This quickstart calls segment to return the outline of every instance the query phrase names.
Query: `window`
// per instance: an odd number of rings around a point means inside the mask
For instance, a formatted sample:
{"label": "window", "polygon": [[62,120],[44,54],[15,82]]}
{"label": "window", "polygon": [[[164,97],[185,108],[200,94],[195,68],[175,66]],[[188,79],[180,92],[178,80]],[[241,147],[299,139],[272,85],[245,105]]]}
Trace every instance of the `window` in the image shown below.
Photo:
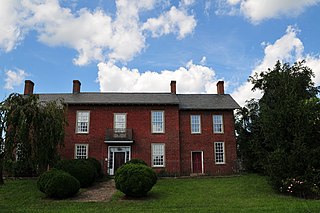
{"label": "window", "polygon": [[152,166],[155,167],[164,167],[165,165],[165,145],[163,144],[152,144]]}
{"label": "window", "polygon": [[225,162],[224,147],[224,142],[215,142],[214,145],[215,159],[215,163],[218,164],[224,164]]}
{"label": "window", "polygon": [[200,115],[192,115],[190,116],[191,126],[191,133],[194,134],[201,133],[201,122]]}
{"label": "window", "polygon": [[88,144],[76,144],[75,147],[75,159],[84,159],[88,158]]}
{"label": "window", "polygon": [[90,112],[88,111],[77,111],[77,127],[76,132],[79,133],[87,133],[89,132],[89,128]]}
{"label": "window", "polygon": [[224,129],[223,131],[223,116],[221,115],[213,115],[213,129],[214,133],[223,133]]}
{"label": "window", "polygon": [[126,128],[126,114],[124,113],[115,113],[114,116],[114,131],[117,132],[125,132]]}
{"label": "window", "polygon": [[164,112],[162,111],[152,111],[152,133],[164,133]]}

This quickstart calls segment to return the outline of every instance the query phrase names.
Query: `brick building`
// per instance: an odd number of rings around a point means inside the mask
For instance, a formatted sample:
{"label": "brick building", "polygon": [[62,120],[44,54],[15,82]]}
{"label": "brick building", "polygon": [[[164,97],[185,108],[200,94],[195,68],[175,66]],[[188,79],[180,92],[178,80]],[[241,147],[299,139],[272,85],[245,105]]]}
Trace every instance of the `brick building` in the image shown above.
{"label": "brick building", "polygon": [[[233,110],[240,107],[229,94],[224,94],[224,81],[218,81],[217,86],[218,94],[176,94],[176,81],[171,81],[171,93],[93,93],[81,92],[81,83],[77,80],[73,80],[73,93],[63,94],[39,94],[40,101],[47,101],[61,99],[66,105],[68,126],[66,127],[65,146],[61,151],[61,156],[68,159],[93,157],[99,160],[103,166],[104,172],[113,175],[122,164],[131,159],[138,158],[143,160],[158,172],[170,175],[181,175],[200,174],[217,175],[230,174],[234,172],[236,159],[236,146]],[[34,82],[27,80],[25,84],[25,95],[33,94]]]}

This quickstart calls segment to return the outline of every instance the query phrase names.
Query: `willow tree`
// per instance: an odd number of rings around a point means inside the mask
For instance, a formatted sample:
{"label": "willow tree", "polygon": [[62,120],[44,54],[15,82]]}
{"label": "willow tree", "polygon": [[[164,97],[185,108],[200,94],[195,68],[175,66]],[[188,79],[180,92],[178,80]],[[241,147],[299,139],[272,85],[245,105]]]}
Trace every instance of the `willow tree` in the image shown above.
{"label": "willow tree", "polygon": [[48,166],[53,165],[57,159],[59,146],[63,145],[65,121],[65,111],[64,106],[60,101],[40,102],[37,95],[26,96],[18,94],[12,94],[0,104],[1,122],[1,139],[3,146],[3,154],[1,162],[5,161],[22,162],[25,167],[30,167],[34,172],[38,173],[44,171]]}

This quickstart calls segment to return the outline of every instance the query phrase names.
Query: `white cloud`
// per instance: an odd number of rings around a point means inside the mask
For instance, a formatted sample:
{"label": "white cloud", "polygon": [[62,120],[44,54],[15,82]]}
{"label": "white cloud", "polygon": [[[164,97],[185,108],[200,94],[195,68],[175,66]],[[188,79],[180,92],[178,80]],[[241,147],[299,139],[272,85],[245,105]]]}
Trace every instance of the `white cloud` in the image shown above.
{"label": "white cloud", "polygon": [[141,91],[146,92],[170,92],[170,84],[171,80],[177,80],[177,93],[216,93],[216,84],[217,80],[215,76],[215,72],[212,68],[195,64],[191,61],[188,62],[185,67],[180,67],[176,70],[164,70],[158,73],[158,72],[149,71],[142,73],[138,70],[125,67],[120,68],[111,61],[104,63],[99,63],[98,66],[99,71],[98,74],[98,79],[100,86],[100,91],[104,92],[109,91],[122,91],[137,92]]}
{"label": "white cloud", "polygon": [[[146,35],[142,27],[145,24],[140,21],[140,12],[148,10],[153,10],[155,6],[159,6],[155,0],[116,0],[116,9],[114,17],[105,13],[100,7],[93,11],[83,8],[75,12],[68,8],[61,7],[59,0],[25,0],[21,1],[15,0],[2,0],[0,7],[0,48],[8,52],[10,51],[23,40],[26,33],[33,30],[37,32],[38,40],[43,43],[52,46],[64,46],[77,50],[78,55],[74,60],[75,65],[84,65],[94,61],[102,61],[113,60],[125,62],[130,60],[142,51],[146,46]],[[170,21],[169,30],[162,34],[176,33],[179,39],[183,38],[188,34],[192,32],[195,26],[195,19],[183,9],[173,7],[170,11],[164,11],[160,17],[166,17]],[[180,4],[189,5],[194,1],[190,0],[185,0]]]}
{"label": "white cloud", "polygon": [[[252,71],[251,76],[255,74],[263,71],[267,71],[268,68],[273,68],[277,60],[284,62],[292,63],[301,60],[305,58],[307,62],[306,65],[313,69],[316,76],[313,80],[314,80],[317,85],[320,85],[320,57],[316,57],[308,55],[303,55],[304,47],[302,42],[297,36],[299,30],[291,26],[288,26],[286,33],[272,44],[265,45],[264,54],[264,58],[257,65]],[[244,106],[246,100],[249,100],[253,98],[261,98],[262,94],[261,91],[251,91],[253,86],[249,81],[243,84],[232,93],[232,95],[237,102],[242,106]],[[265,41],[264,44],[268,44]]]}
{"label": "white cloud", "polygon": [[196,26],[196,21],[193,15],[188,15],[186,11],[181,9],[179,9],[174,6],[172,6],[170,10],[162,14],[157,18],[149,18],[145,24],[144,22],[142,29],[151,31],[153,37],[159,37],[170,33],[174,33],[178,35],[178,39],[182,39],[183,38],[188,34],[192,33],[194,29]]}
{"label": "white cloud", "polygon": [[28,75],[24,70],[20,69],[16,69],[16,71],[11,70],[7,70],[5,71],[5,75],[6,75],[4,88],[8,90],[13,90],[15,86],[20,86]]}
{"label": "white cloud", "polygon": [[[281,16],[285,16],[294,17],[299,15],[304,12],[306,8],[319,4],[320,0],[280,0],[282,1],[276,0],[224,0],[229,6],[229,10],[234,11],[235,8],[238,8],[241,14],[242,14],[252,22],[254,23],[258,23],[266,19],[277,18]],[[224,6],[223,10],[227,10]],[[218,7],[218,11],[222,10]],[[226,12],[223,14],[231,14]],[[222,14],[224,13],[219,13]]]}
{"label": "white cloud", "polygon": [[203,56],[200,62],[201,65],[205,65],[206,63],[206,58],[207,57]]}

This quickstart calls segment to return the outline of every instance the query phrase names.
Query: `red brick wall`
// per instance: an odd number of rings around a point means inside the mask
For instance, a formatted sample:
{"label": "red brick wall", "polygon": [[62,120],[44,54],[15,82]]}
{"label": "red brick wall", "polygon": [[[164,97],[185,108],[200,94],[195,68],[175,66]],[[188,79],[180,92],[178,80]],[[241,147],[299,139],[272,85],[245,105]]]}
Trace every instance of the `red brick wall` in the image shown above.
{"label": "red brick wall", "polygon": [[[89,157],[93,157],[97,159],[102,163],[106,173],[107,166],[103,159],[108,158],[108,145],[114,146],[116,144],[105,144],[105,139],[106,129],[108,128],[113,129],[113,113],[127,113],[127,129],[133,129],[133,134],[134,142],[131,146],[131,158],[139,158],[143,160],[149,165],[151,165],[151,143],[165,143],[166,168],[156,168],[157,171],[164,170],[169,173],[175,173],[179,175],[180,171],[180,164],[179,160],[180,156],[179,131],[179,115],[178,106],[109,106],[103,105],[99,106],[79,105],[75,105],[73,106],[68,106],[68,110],[67,117],[69,126],[66,129],[65,146],[61,151],[62,156],[69,159],[74,158],[74,152],[75,144],[89,144]],[[90,110],[90,126],[88,134],[75,134],[76,124],[76,114],[77,110]],[[151,110],[163,110],[165,115],[165,134],[151,134]]]}
{"label": "red brick wall", "polygon": [[[236,144],[235,137],[234,120],[233,111],[180,111],[180,126],[181,160],[181,171],[182,175],[188,175],[192,173],[191,168],[191,151],[203,151],[203,164],[205,174],[214,175],[220,175],[229,174],[233,173],[234,168],[236,159]],[[215,164],[214,151],[214,142],[224,142],[225,146],[225,164]],[[213,118],[212,118],[214,114],[218,114],[223,115],[224,130],[224,134],[217,134],[213,133]],[[201,115],[201,134],[191,134],[190,119],[190,115]]]}

